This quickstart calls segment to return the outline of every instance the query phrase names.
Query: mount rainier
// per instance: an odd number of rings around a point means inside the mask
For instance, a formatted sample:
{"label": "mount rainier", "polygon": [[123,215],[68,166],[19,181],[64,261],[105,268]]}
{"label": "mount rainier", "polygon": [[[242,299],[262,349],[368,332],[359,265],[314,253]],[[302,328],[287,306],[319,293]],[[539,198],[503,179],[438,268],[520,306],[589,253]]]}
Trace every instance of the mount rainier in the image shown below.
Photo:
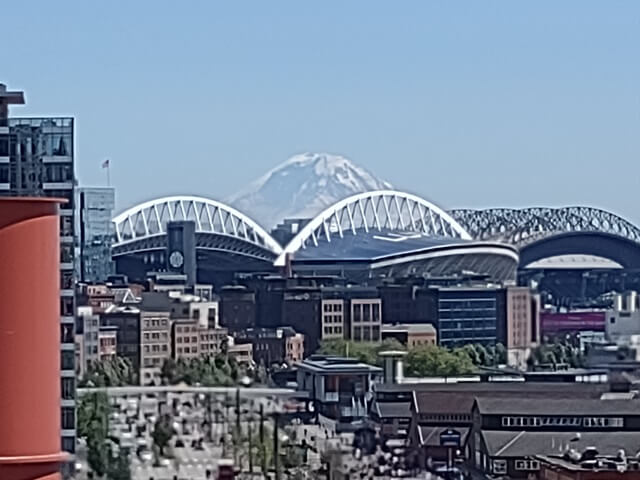
{"label": "mount rainier", "polygon": [[356,165],[345,157],[323,153],[304,153],[292,157],[253,182],[249,186],[227,199],[228,203],[255,220],[265,228],[270,229],[286,218],[309,218],[319,213],[325,208],[342,199],[354,194],[374,190],[389,189],[392,185],[379,179],[365,169]]}

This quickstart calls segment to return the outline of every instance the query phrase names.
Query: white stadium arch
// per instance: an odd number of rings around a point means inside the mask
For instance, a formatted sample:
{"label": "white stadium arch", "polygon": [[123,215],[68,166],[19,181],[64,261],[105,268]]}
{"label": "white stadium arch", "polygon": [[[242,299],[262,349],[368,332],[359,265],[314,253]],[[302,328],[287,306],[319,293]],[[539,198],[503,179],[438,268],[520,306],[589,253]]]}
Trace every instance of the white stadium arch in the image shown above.
{"label": "white stadium arch", "polygon": [[166,234],[166,224],[171,221],[188,220],[194,221],[196,226],[196,233],[206,233],[235,238],[270,251],[277,256],[284,250],[274,238],[254,221],[242,213],[227,205],[211,199],[195,196],[171,196],[156,199],[137,205],[125,211],[113,218],[116,240],[113,247],[118,248],[127,244]]}
{"label": "white stadium arch", "polygon": [[391,190],[380,190],[357,194],[344,199],[327,208],[304,226],[286,246],[275,261],[275,266],[285,266],[287,256],[311,244],[318,247],[319,241],[331,242],[332,237],[343,238],[346,232],[356,235],[359,230],[367,232],[389,230],[404,232],[413,232],[435,236],[471,240],[471,237],[465,229],[445,211],[425,199],[408,193]]}

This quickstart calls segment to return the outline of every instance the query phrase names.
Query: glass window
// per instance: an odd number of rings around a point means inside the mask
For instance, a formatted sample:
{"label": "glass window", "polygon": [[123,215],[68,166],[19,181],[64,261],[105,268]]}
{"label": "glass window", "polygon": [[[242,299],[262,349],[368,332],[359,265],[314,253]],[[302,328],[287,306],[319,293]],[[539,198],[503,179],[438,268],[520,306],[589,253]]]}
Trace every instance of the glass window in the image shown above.
{"label": "glass window", "polygon": [[63,451],[71,453],[75,453],[75,445],[76,447],[75,437],[62,437],[62,442],[61,447]]}
{"label": "glass window", "polygon": [[74,370],[75,358],[75,352],[68,350],[63,350],[61,353],[61,370]]}
{"label": "glass window", "polygon": [[74,343],[74,324],[61,324],[60,327],[61,332],[60,335],[60,343]]}
{"label": "glass window", "polygon": [[75,429],[75,407],[62,407],[61,412],[61,429]]}
{"label": "glass window", "polygon": [[62,399],[75,399],[75,379],[72,377],[62,377],[61,380],[61,391]]}
{"label": "glass window", "polygon": [[493,460],[493,473],[498,474],[507,474],[507,464],[506,460]]}

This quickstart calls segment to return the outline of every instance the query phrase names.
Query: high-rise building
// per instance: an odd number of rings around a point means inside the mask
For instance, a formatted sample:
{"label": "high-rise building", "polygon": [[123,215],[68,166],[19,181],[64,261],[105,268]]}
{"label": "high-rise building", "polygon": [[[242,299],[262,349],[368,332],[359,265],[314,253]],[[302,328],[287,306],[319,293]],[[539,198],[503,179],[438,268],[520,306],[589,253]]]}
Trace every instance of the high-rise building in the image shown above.
{"label": "high-rise building", "polygon": [[75,361],[74,328],[75,323],[74,272],[75,211],[74,192],[75,183],[74,164],[74,119],[69,117],[17,118],[9,116],[9,104],[24,104],[24,93],[7,91],[6,86],[0,83],[0,196],[56,197],[67,201],[59,206],[60,218],[60,305],[61,379],[63,395],[61,400],[62,438],[62,449],[71,453],[75,452]]}
{"label": "high-rise building", "polygon": [[115,204],[115,189],[111,187],[80,187],[79,192],[79,243],[80,247],[79,272],[80,277],[83,282],[96,283],[106,281],[109,275],[114,274],[115,269],[114,263],[111,258],[111,245],[114,231],[112,220]]}

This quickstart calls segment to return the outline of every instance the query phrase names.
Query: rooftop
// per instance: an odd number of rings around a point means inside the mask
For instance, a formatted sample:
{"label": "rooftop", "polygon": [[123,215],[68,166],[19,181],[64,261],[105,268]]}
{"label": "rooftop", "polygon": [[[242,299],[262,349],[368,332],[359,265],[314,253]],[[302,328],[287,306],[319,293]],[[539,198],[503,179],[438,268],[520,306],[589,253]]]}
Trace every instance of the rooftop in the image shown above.
{"label": "rooftop", "polygon": [[622,415],[640,416],[640,400],[605,400],[589,398],[575,399],[571,401],[559,398],[550,398],[542,402],[534,402],[527,398],[514,398],[478,397],[476,401],[478,409],[481,414],[524,415],[612,415],[624,416]]}
{"label": "rooftop", "polygon": [[616,455],[621,448],[630,454],[634,456],[640,446],[640,432],[619,431],[613,432],[583,432],[579,435],[573,432],[542,432],[520,431],[483,431],[482,433],[490,456],[509,457],[518,457],[538,455],[561,455],[571,448],[581,452],[588,447],[595,447],[600,454],[611,455]]}
{"label": "rooftop", "polygon": [[298,368],[302,370],[307,370],[318,373],[382,373],[382,369],[378,367],[361,362],[355,359],[335,356],[317,355],[312,355],[298,364]]}
{"label": "rooftop", "polygon": [[382,325],[381,332],[407,332],[413,334],[436,334],[436,331],[433,325],[428,323],[422,324],[386,324]]}

